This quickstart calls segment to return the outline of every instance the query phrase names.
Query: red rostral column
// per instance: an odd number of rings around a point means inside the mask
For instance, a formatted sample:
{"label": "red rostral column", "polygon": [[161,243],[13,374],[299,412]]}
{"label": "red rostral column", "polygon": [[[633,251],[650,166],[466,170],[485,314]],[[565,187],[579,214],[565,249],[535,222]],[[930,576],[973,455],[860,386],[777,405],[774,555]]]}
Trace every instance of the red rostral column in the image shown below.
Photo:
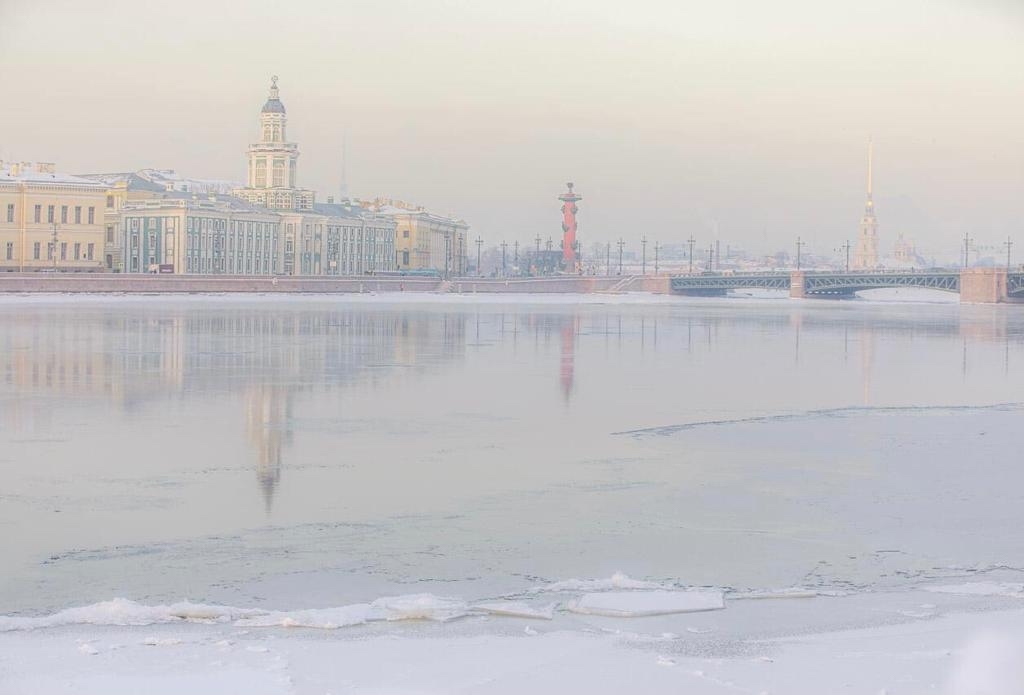
{"label": "red rostral column", "polygon": [[568,191],[557,198],[564,202],[562,207],[563,219],[562,225],[563,233],[562,247],[563,251],[563,259],[566,270],[576,271],[576,233],[577,229],[576,214],[579,210],[575,203],[583,198],[573,191],[573,182],[568,182],[567,187]]}

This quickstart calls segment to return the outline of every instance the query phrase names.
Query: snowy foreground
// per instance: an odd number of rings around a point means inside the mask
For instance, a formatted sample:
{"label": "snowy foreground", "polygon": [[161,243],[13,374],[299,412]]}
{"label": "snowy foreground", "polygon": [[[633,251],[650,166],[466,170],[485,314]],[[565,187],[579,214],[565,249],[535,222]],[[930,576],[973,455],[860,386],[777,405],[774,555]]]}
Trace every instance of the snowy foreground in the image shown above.
{"label": "snowy foreground", "polygon": [[[879,694],[944,693],[951,695],[1005,695],[1024,693],[1024,609],[1005,608],[1024,597],[1024,584],[971,582],[888,595],[829,597],[795,589],[772,594],[726,595],[710,590],[676,590],[618,575],[610,580],[566,582],[521,598],[471,604],[425,594],[389,598],[339,608],[282,612],[185,603],[155,607],[119,599],[43,617],[0,617],[0,690],[6,695],[29,693],[244,693],[248,694],[403,693],[781,693],[797,695],[842,692]],[[786,629],[813,613],[856,623],[855,615],[874,614],[875,627],[827,631]],[[1000,610],[949,611],[944,599],[1001,599]],[[749,625],[775,621],[773,636],[749,636]],[[565,602],[550,599],[571,594]]]}

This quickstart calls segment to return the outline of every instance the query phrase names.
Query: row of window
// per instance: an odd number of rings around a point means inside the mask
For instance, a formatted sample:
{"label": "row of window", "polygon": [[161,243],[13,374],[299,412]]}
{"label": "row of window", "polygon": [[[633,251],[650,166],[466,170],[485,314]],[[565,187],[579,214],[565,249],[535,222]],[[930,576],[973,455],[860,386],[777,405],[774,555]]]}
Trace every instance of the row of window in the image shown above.
{"label": "row of window", "polygon": [[[85,260],[94,260],[95,246],[92,242],[85,245],[85,253],[83,257],[83,244],[75,242],[72,247],[73,255],[72,260],[78,261]],[[61,261],[65,261],[69,260],[68,256],[69,246],[68,242],[61,242],[59,246],[59,257]],[[33,247],[33,260],[41,260],[42,246],[41,242],[34,242]],[[9,241],[6,245],[6,260],[13,260],[14,256],[14,243]],[[54,257],[54,245],[51,243],[47,243],[47,260],[53,261]]]}
{"label": "row of window", "polygon": [[[72,207],[63,204],[60,208],[60,215],[59,220],[61,224],[69,224],[69,219],[73,219],[74,224],[83,224],[83,211],[85,214],[86,224],[95,224],[95,207],[73,206],[73,217],[71,217]],[[46,222],[51,224],[57,221],[57,205],[48,205],[46,211]],[[6,214],[7,223],[14,223],[16,215],[16,205],[12,203],[7,205]],[[37,203],[34,207],[33,221],[40,224],[43,220],[43,206]]]}

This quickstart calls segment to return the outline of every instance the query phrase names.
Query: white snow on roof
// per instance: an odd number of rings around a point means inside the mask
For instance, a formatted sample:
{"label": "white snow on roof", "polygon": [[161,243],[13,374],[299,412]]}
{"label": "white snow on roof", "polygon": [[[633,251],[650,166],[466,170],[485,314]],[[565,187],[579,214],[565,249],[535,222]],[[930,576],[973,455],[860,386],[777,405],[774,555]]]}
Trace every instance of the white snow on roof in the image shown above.
{"label": "white snow on roof", "polygon": [[69,174],[42,172],[30,167],[22,167],[15,175],[10,169],[0,172],[0,183],[16,183],[20,182],[33,183],[71,184],[98,188],[104,186],[101,183]]}

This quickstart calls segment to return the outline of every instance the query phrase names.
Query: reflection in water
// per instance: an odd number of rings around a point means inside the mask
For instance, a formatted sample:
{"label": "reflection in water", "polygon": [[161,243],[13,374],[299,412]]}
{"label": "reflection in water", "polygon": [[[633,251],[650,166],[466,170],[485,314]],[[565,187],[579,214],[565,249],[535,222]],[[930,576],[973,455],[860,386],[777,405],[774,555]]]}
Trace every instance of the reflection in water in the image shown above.
{"label": "reflection in water", "polygon": [[560,380],[564,400],[568,404],[573,388],[575,365],[576,338],[579,325],[579,317],[575,316],[562,317],[561,343]]}
{"label": "reflection in water", "polygon": [[[826,311],[773,307],[733,312],[719,305],[690,303],[676,307],[562,307],[556,310],[456,310],[358,307],[326,308],[316,305],[291,307],[218,304],[214,301],[194,306],[111,302],[97,306],[43,305],[30,312],[7,309],[0,335],[0,415],[7,431],[54,430],[53,413],[67,402],[102,401],[131,414],[170,401],[190,402],[225,395],[238,401],[265,508],[269,514],[293,436],[293,410],[298,393],[335,393],[357,383],[378,384],[462,360],[467,350],[466,321],[473,319],[473,350],[508,345],[516,356],[520,329],[532,337],[534,357],[558,354],[558,384],[563,404],[568,404],[579,385],[578,353],[594,335],[611,363],[656,359],[666,352],[681,365],[738,345],[756,350],[739,360],[757,360],[757,339],[767,336],[791,339],[796,372],[822,369],[822,350],[837,352],[828,369],[847,371],[850,331],[860,343],[860,402],[866,406],[879,399],[872,391],[878,336],[898,336],[913,340],[959,337],[963,345],[958,366],[967,378],[968,344],[1002,342],[1002,375],[1010,375],[1010,342],[1020,343],[1019,320],[1010,327],[1008,311],[942,315],[940,320],[919,320],[907,313]],[[742,363],[720,365],[718,373],[728,381],[727,370],[743,373]],[[602,380],[608,374],[590,373],[587,377]],[[638,346],[639,356],[624,354]],[[659,330],[667,336],[659,346]]]}
{"label": "reflection in water", "polygon": [[[292,442],[292,406],[295,395],[303,391],[331,392],[363,378],[376,380],[414,368],[431,368],[464,355],[466,314],[437,312],[313,311],[306,309],[292,313],[248,308],[229,308],[191,312],[160,305],[153,311],[134,306],[113,317],[110,312],[82,312],[69,319],[59,308],[10,316],[0,334],[0,366],[5,386],[20,396],[96,399],[115,404],[127,413],[143,410],[160,400],[200,398],[203,394],[240,394],[247,438],[255,455],[256,474],[268,513],[271,509],[274,492],[281,479],[284,449]],[[10,431],[32,427],[50,429],[53,404],[17,397],[2,403],[3,421]]]}
{"label": "reflection in water", "polygon": [[257,476],[263,495],[266,511],[270,513],[274,491],[281,478],[282,444],[290,442],[292,433],[289,427],[291,415],[291,390],[270,385],[258,385],[249,389],[245,396],[246,422],[250,441],[257,454],[256,467]]}

